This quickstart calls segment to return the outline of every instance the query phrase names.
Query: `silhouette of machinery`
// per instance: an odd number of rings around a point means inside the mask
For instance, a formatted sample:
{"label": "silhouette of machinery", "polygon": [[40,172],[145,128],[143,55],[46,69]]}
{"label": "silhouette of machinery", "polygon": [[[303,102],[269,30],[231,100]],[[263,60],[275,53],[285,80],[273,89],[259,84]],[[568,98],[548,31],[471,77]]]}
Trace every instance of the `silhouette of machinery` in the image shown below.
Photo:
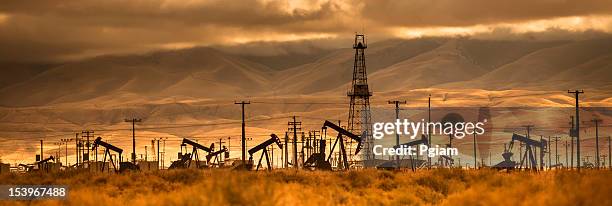
{"label": "silhouette of machinery", "polygon": [[[428,145],[428,138],[427,136],[422,134],[421,139],[409,142],[394,146],[394,148],[406,147],[412,147],[420,145]],[[411,167],[413,170],[421,166],[419,165],[415,165],[414,163],[414,159],[411,159]],[[451,160],[452,162],[452,157]]]}
{"label": "silhouette of machinery", "polygon": [[[513,134],[512,139],[502,155],[504,159],[503,161],[493,166],[493,168],[498,169],[504,169],[511,170],[519,166],[519,168],[524,168],[522,167],[529,168],[535,170],[538,168],[536,158],[536,153],[535,149],[540,148],[540,162],[543,161],[544,154],[547,149],[547,144],[546,140],[537,141],[518,134]],[[518,165],[515,161],[511,161],[512,153],[513,146],[515,141],[522,142],[525,146],[525,150],[520,161]]]}
{"label": "silhouette of machinery", "polygon": [[[223,148],[220,150],[210,153],[207,156],[206,154],[206,159],[208,163],[210,163],[214,166],[215,164],[219,166],[220,167],[222,157],[219,157],[219,155],[224,154],[229,151],[228,150],[224,145]],[[214,159],[211,163],[211,160],[214,156]]]}
{"label": "silhouette of machinery", "polygon": [[279,138],[274,134],[270,134],[271,138],[260,144],[248,150],[249,156],[249,162],[253,162],[253,154],[261,150],[263,150],[260,158],[256,167],[256,171],[258,170],[261,165],[261,162],[265,155],[267,166],[267,170],[271,170],[272,169],[269,158],[268,153],[267,147],[272,144],[276,143],[279,148],[282,148],[282,144]]}
{"label": "silhouette of machinery", "polygon": [[[123,162],[121,156],[122,158],[122,155],[123,149],[117,147],[109,143],[102,141],[102,137],[97,137],[94,142],[92,147],[92,151],[94,151],[99,147],[97,146],[101,146],[105,148],[104,157],[102,163],[106,162],[106,158],[108,154],[110,163],[112,166],[115,172],[121,172],[129,170],[139,170],[138,166],[133,164],[132,162]],[[114,152],[118,153],[119,158],[119,168],[118,170],[115,161],[117,160],[113,160],[113,157],[110,151],[114,151]],[[105,164],[102,164],[101,171],[104,171]]]}
{"label": "silhouette of machinery", "polygon": [[358,154],[361,149],[362,142],[362,138],[350,132],[331,122],[326,120],[324,123],[323,128],[330,128],[338,132],[338,135],[330,151],[329,157],[325,158],[325,140],[320,140],[320,149],[319,153],[315,153],[310,156],[304,164],[308,168],[313,169],[328,170],[332,170],[330,160],[337,144],[339,144],[341,163],[342,169],[348,169],[349,165],[347,157],[346,150],[344,143],[343,135],[348,137],[358,143],[355,151],[355,155]]}
{"label": "silhouette of machinery", "polygon": [[304,166],[307,169],[316,170],[314,169],[321,170],[327,170],[331,171],[332,169],[331,165],[326,159],[325,151],[326,147],[326,142],[324,139],[320,139],[322,140],[319,140],[319,151],[320,152],[311,154],[311,156],[305,161]]}
{"label": "silhouette of machinery", "polygon": [[40,171],[44,172],[48,172],[50,169],[49,161],[55,161],[55,159],[53,156],[49,156],[51,157],[35,162],[34,164],[19,164],[18,166],[22,167],[24,168],[26,172]]}
{"label": "silhouette of machinery", "polygon": [[195,162],[196,168],[203,168],[207,165],[200,165],[200,162],[198,153],[198,149],[202,150],[208,153],[209,154],[213,152],[214,144],[213,142],[210,147],[207,147],[186,138],[184,138],[182,142],[181,147],[188,145],[192,146],[192,151],[191,153],[181,154],[179,152],[179,160],[173,162],[169,168],[170,169],[186,168],[190,168],[192,163],[195,157]]}

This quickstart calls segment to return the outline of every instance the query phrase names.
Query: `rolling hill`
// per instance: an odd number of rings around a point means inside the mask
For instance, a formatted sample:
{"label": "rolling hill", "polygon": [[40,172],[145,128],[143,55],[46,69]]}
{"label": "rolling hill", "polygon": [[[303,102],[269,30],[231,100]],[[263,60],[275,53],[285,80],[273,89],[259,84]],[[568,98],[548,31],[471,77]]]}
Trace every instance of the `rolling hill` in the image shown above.
{"label": "rolling hill", "polygon": [[[14,66],[1,70],[3,79],[0,89],[0,105],[12,107],[51,105],[70,102],[115,100],[124,102],[153,101],[169,98],[188,99],[203,99],[345,93],[351,80],[354,51],[350,48],[324,49],[311,49],[305,53],[291,52],[260,56],[243,54],[208,47],[198,47],[189,49],[161,51],[144,54],[116,56],[104,56],[73,62],[68,62],[48,68],[20,69]],[[496,90],[518,89],[539,90],[554,90],[576,88],[609,88],[612,83],[611,77],[612,53],[612,38],[569,41],[495,40],[424,38],[407,40],[386,40],[369,44],[366,54],[370,86],[376,92],[404,91],[421,88],[462,88]]]}

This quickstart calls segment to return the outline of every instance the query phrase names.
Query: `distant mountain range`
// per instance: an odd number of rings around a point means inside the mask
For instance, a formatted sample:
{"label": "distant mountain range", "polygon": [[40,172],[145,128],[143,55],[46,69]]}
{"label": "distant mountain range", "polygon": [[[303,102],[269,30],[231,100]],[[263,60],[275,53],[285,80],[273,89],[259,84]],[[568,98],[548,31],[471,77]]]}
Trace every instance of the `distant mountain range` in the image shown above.
{"label": "distant mountain range", "polygon": [[[350,48],[326,49],[309,48],[309,52],[288,52],[272,55],[244,54],[226,51],[222,48],[197,47],[188,49],[160,51],[151,53],[118,56],[112,55],[48,66],[3,65],[0,77],[0,105],[10,107],[49,105],[59,103],[89,101],[98,99],[121,98],[127,101],[136,98],[156,99],[171,98],[230,98],[260,96],[304,95],[346,91],[351,80],[354,51]],[[495,40],[425,38],[408,40],[387,40],[369,44],[366,53],[366,62],[369,75],[369,83],[374,92],[381,92],[422,88],[473,88],[489,90],[523,89],[532,90],[547,90],[586,89],[612,90],[612,38],[564,41]]]}

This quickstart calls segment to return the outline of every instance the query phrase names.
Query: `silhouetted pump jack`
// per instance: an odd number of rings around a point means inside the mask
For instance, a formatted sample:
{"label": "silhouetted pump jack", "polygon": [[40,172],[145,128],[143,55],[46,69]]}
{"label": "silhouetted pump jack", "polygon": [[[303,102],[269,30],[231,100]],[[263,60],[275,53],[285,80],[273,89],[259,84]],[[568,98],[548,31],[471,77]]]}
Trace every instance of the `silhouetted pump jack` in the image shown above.
{"label": "silhouetted pump jack", "polygon": [[[421,138],[421,139],[405,143],[398,145],[392,147],[396,149],[402,147],[402,146],[407,148],[408,147],[414,147],[422,144],[423,145],[428,145],[428,138],[426,135],[422,135]],[[419,167],[419,165],[415,165],[413,158],[412,160],[411,158],[411,167],[413,171],[417,168]],[[395,162],[397,164],[398,162],[396,161],[392,161]]]}
{"label": "silhouetted pump jack", "polygon": [[318,153],[314,153],[308,158],[304,164],[304,165],[306,169],[315,170],[315,169],[320,170],[326,170],[331,171],[332,169],[331,165],[326,159],[325,151],[326,147],[326,141],[322,139],[320,140],[319,141],[319,151]]}
{"label": "silhouetted pump jack", "polygon": [[248,150],[249,156],[249,162],[253,161],[253,154],[261,150],[263,150],[260,158],[256,167],[256,171],[258,170],[261,165],[261,161],[265,155],[267,166],[267,170],[271,170],[272,169],[269,158],[268,153],[267,147],[272,144],[276,143],[279,148],[282,148],[282,144],[279,138],[275,134],[271,134],[271,138],[260,144]]}
{"label": "silhouetted pump jack", "polygon": [[[537,166],[535,150],[534,148],[539,148],[541,152],[540,153],[540,161],[544,160],[543,159],[544,153],[547,149],[547,144],[546,140],[539,141],[531,139],[521,135],[513,134],[511,142],[509,144],[508,148],[505,148],[504,153],[501,155],[504,157],[504,161],[497,164],[492,168],[500,169],[504,169],[511,170],[516,167],[516,162],[510,160],[513,154],[512,152],[511,152],[515,141],[523,142],[526,146],[525,150],[519,165],[522,168],[524,163],[525,163],[526,168],[530,168],[537,171]],[[525,162],[528,158],[528,163]]]}
{"label": "silhouetted pump jack", "polygon": [[37,162],[39,170],[42,171],[48,172],[50,168],[49,169],[49,164],[46,164],[50,161],[54,161],[55,163],[55,158],[53,156],[49,156],[51,157],[42,160],[38,162]]}
{"label": "silhouetted pump jack", "polygon": [[[219,157],[219,155],[223,154],[228,151],[226,147],[224,145],[223,148],[220,150],[210,153],[207,155],[206,156],[207,162],[209,162],[214,166],[215,163],[220,166],[221,160],[222,157]],[[214,157],[215,159],[214,158],[213,162],[209,161]]]}
{"label": "silhouetted pump jack", "polygon": [[357,147],[355,151],[355,155],[359,153],[361,149],[362,140],[361,137],[354,134],[329,121],[325,120],[323,127],[326,128],[328,127],[338,132],[338,135],[332,147],[329,155],[326,161],[329,163],[329,161],[333,153],[335,148],[339,141],[340,152],[340,156],[342,160],[342,168],[344,169],[348,169],[349,167],[346,151],[344,144],[343,135],[344,135],[357,142],[358,143]]}
{"label": "silhouetted pump jack", "polygon": [[[120,172],[130,170],[139,170],[138,166],[137,166],[130,162],[122,162],[121,158],[123,150],[123,149],[117,147],[109,143],[102,141],[102,137],[97,137],[93,144],[92,149],[92,151],[96,150],[99,146],[101,146],[105,148],[105,152],[103,160],[103,163],[106,162],[106,157],[108,154],[110,163],[112,165],[115,172]],[[116,164],[110,152],[111,151],[113,151],[117,153],[120,158],[119,163],[119,168],[118,170]],[[105,164],[102,164],[101,171],[104,171]]]}
{"label": "silhouetted pump jack", "polygon": [[192,162],[195,157],[195,159],[196,168],[202,168],[206,165],[200,165],[200,162],[198,154],[198,149],[202,150],[210,154],[214,151],[214,143],[212,143],[210,147],[207,147],[186,138],[184,138],[181,145],[191,145],[193,149],[192,148],[192,153],[188,153],[184,154],[179,157],[179,160],[173,162],[169,168],[169,169],[186,168],[190,168]]}

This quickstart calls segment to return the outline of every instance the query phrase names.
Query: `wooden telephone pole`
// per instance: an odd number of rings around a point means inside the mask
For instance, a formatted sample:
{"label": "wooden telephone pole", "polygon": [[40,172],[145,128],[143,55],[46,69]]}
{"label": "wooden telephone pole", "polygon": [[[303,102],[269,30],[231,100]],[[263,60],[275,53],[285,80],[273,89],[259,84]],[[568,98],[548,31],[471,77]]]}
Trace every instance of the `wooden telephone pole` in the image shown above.
{"label": "wooden telephone pole", "polygon": [[576,136],[576,140],[577,166],[578,171],[580,171],[580,127],[579,108],[579,94],[581,94],[585,92],[581,90],[569,91],[567,92],[575,95],[575,121],[576,125],[575,126]]}
{"label": "wooden telephone pole", "polygon": [[131,122],[132,124],[132,131],[133,143],[133,151],[131,156],[133,164],[136,164],[136,154],[135,147],[136,149],[135,134],[135,123],[139,122],[143,122],[142,121],[141,119],[131,118],[133,119],[125,119],[125,122]]}
{"label": "wooden telephone pole", "polygon": [[241,126],[242,130],[241,136],[242,144],[242,155],[241,159],[243,163],[246,167],[246,161],[245,163],[246,157],[246,144],[245,125],[245,105],[246,105],[250,104],[250,100],[249,102],[242,101],[240,102],[236,102],[233,104],[239,104],[241,105],[242,117],[241,115],[242,122]]}

